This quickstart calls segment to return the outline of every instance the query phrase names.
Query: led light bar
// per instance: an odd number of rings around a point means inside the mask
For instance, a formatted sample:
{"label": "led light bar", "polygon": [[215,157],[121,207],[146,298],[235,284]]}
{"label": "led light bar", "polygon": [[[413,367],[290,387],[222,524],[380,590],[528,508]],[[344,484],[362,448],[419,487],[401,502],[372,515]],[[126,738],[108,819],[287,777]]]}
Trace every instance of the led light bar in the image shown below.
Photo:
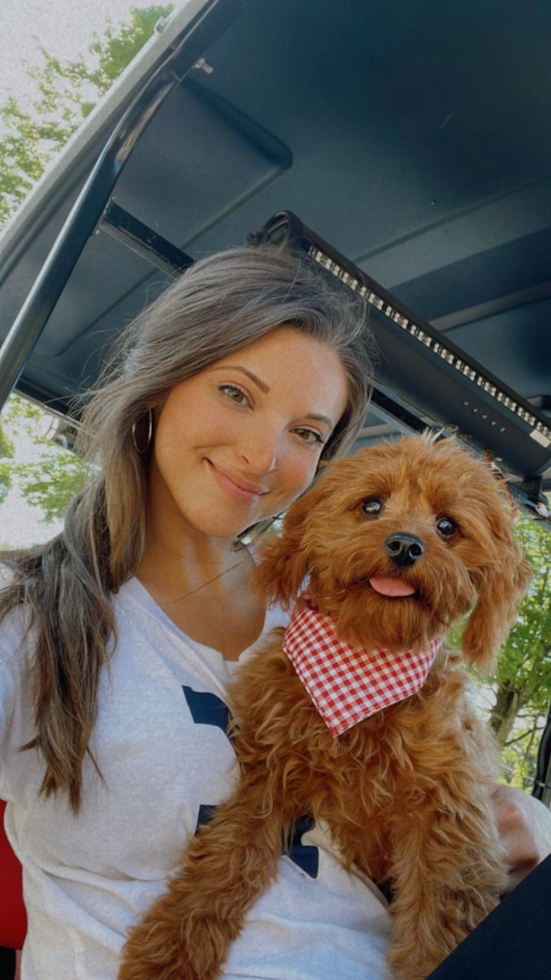
{"label": "led light bar", "polygon": [[468,361],[465,353],[461,358],[440,340],[436,340],[433,332],[429,332],[407,317],[375,292],[364,285],[317,247],[311,246],[308,250],[309,257],[364,298],[367,303],[374,306],[399,325],[425,347],[431,349],[439,357],[445,361],[512,412],[531,426],[530,436],[546,448],[551,445],[551,428],[533,414],[531,410],[522,406],[520,396],[511,397],[502,388],[488,380],[488,376],[481,373]]}
{"label": "led light bar", "polygon": [[380,360],[376,373],[376,387],[388,396],[400,399],[419,415],[431,417],[436,425],[457,428],[459,435],[478,449],[489,453],[513,474],[532,479],[551,466],[551,425],[546,417],[430,324],[414,313],[356,266],[311,231],[292,212],[281,212],[268,221],[260,231],[248,237],[251,242],[270,242],[301,250],[326,273],[334,277],[365,300],[370,310],[370,323],[379,350]]}

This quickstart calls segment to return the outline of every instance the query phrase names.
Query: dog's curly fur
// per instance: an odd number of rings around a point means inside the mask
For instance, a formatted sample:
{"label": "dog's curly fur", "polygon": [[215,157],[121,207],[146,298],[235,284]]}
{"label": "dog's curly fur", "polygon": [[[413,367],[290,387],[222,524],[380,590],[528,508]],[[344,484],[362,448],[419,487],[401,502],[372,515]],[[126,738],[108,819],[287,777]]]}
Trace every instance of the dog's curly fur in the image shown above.
{"label": "dog's curly fur", "polygon": [[[386,880],[392,888],[393,937],[389,957],[392,975],[403,980],[423,979],[497,903],[505,885],[504,859],[492,817],[489,788],[497,773],[493,741],[472,707],[466,674],[456,650],[443,645],[421,692],[370,717],[334,740],[281,649],[282,630],[277,630],[266,648],[245,666],[230,694],[241,779],[234,795],[192,841],[165,893],[132,931],[124,949],[120,980],[213,980],[218,977],[229,947],[241,930],[247,910],[276,875],[282,840],[288,840],[295,820],[305,812],[327,823],[348,867],[354,864],[376,881]],[[512,624],[531,573],[512,535],[506,502],[490,469],[453,441],[414,437],[364,450],[331,466],[316,486],[290,509],[282,535],[269,541],[258,569],[258,584],[269,598],[291,605],[308,577],[310,597],[320,611],[335,618],[339,638],[367,648],[421,649],[472,610],[461,640],[465,660],[476,667],[491,668],[498,648]],[[425,555],[412,565],[397,567],[384,545],[389,535],[401,531],[422,540]],[[368,583],[373,576],[402,578],[415,587],[414,595],[393,598],[379,594]],[[436,522],[445,515],[458,527],[449,538],[439,535]],[[361,504],[372,497],[384,502],[379,516],[367,516]]]}

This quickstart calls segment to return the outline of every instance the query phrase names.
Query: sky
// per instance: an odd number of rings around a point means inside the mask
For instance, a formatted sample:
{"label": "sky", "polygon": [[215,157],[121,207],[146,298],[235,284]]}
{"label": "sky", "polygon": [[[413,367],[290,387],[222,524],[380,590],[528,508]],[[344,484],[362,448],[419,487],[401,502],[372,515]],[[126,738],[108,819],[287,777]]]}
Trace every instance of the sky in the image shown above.
{"label": "sky", "polygon": [[[109,18],[116,24],[128,19],[131,7],[144,8],[163,0],[57,0],[4,0],[0,36],[0,105],[10,91],[23,106],[32,96],[33,88],[26,74],[26,65],[40,64],[41,58],[38,48],[39,43],[56,57],[70,60],[85,53],[96,32],[101,34]],[[45,525],[40,522],[40,510],[35,507],[29,507],[14,488],[0,507],[0,543],[21,547],[47,540],[60,530],[60,523]],[[18,448],[18,459],[33,459],[32,446],[26,442]],[[174,6],[178,6],[178,0],[173,0]]]}
{"label": "sky", "polygon": [[39,64],[41,58],[36,44],[42,44],[53,56],[70,59],[85,51],[92,40],[95,31],[101,33],[109,18],[116,24],[127,19],[131,7],[142,8],[162,2],[159,0],[106,0],[6,0],[2,12],[2,24],[0,32],[0,103],[10,91],[20,99],[29,96],[32,90],[24,68],[29,64]]}

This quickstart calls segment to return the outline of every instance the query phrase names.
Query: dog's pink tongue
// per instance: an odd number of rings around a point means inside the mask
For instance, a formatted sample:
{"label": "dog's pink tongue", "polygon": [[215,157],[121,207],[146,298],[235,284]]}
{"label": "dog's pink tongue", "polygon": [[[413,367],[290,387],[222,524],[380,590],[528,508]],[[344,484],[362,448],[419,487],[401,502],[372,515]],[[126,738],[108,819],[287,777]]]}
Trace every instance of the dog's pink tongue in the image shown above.
{"label": "dog's pink tongue", "polygon": [[403,580],[386,577],[374,577],[369,579],[370,584],[374,590],[383,595],[392,597],[407,596],[412,594],[416,591],[414,587]]}

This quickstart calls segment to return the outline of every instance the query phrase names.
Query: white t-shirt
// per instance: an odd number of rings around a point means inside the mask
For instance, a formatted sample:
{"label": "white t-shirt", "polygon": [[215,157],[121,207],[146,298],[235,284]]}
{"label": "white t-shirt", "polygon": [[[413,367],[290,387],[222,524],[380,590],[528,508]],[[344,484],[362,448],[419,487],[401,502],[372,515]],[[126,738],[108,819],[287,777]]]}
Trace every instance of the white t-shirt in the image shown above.
{"label": "white t-shirt", "polygon": [[[64,793],[46,799],[38,793],[45,767],[37,750],[18,752],[18,748],[34,736],[30,685],[22,656],[15,651],[21,635],[21,610],[14,610],[0,626],[0,798],[7,799],[6,831],[24,870],[24,894],[29,926],[22,959],[22,980],[114,980],[127,930],[165,889],[165,878],[178,864],[183,845],[195,833],[202,808],[215,806],[227,797],[237,777],[232,746],[225,733],[225,689],[240,664],[224,660],[219,652],[188,639],[156,604],[137,579],[131,579],[113,598],[120,639],[101,680],[99,714],[90,747],[103,776],[100,780],[89,758],[85,760],[83,805],[80,815],[73,816]],[[244,931],[231,948],[224,975],[227,980],[359,980],[381,980],[391,919],[381,892],[359,875],[345,872],[325,830],[317,826],[298,834],[291,856],[281,857],[278,879],[251,909]],[[269,610],[264,632],[286,621],[280,609]],[[251,656],[254,646],[241,655],[240,662]]]}

